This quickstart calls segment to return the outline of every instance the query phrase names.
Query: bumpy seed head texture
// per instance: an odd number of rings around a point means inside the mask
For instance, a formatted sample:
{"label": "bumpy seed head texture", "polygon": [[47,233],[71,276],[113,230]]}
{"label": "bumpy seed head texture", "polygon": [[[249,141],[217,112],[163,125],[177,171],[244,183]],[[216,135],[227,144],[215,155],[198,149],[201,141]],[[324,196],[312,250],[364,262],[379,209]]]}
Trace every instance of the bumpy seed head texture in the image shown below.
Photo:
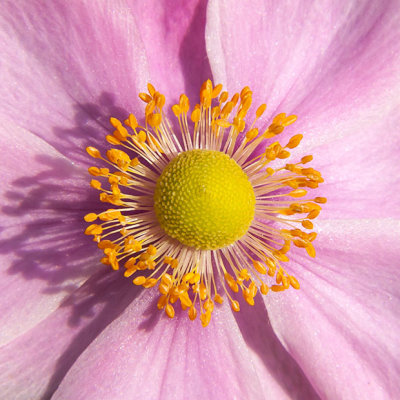
{"label": "bumpy seed head texture", "polygon": [[154,199],[154,207],[159,223],[168,235],[176,239],[185,245],[199,249],[209,250],[221,248],[233,243],[246,233],[253,219],[255,211],[255,194],[247,176],[234,160],[224,153],[212,150],[192,150],[181,153],[168,164],[157,181]]}
{"label": "bumpy seed head texture", "polygon": [[[117,270],[123,265],[125,277],[133,277],[133,283],[147,288],[158,286],[160,297],[157,304],[172,319],[175,315],[177,304],[195,321],[199,312],[201,325],[208,326],[215,304],[228,300],[233,311],[241,310],[236,297],[239,291],[247,303],[253,306],[256,293],[280,292],[290,288],[299,289],[299,282],[283,268],[283,264],[290,262],[288,255],[291,245],[304,249],[310,257],[315,257],[313,223],[326,199],[322,197],[308,198],[308,190],[316,188],[324,181],[317,170],[302,166],[312,161],[312,155],[306,155],[297,163],[285,163],[292,149],[299,145],[303,135],[295,134],[283,147],[278,141],[268,142],[282,133],[285,127],[295,122],[297,116],[281,113],[274,117],[272,123],[261,133],[255,124],[267,108],[265,104],[258,107],[253,120],[248,127],[245,119],[252,103],[252,93],[248,87],[230,97],[219,84],[215,88],[209,79],[200,88],[200,103],[195,105],[190,115],[191,128],[187,116],[190,109],[188,97],[181,94],[179,103],[171,107],[180,129],[178,139],[164,113],[165,97],[148,84],[148,93],[140,93],[139,97],[146,103],[143,127],[132,113],[122,122],[115,118],[109,119],[115,131],[105,138],[110,144],[123,147],[126,151],[113,148],[107,151],[105,159],[95,147],[86,148],[89,155],[110,165],[112,169],[94,166],[88,169],[92,176],[108,180],[109,188],[103,188],[100,180],[92,179],[91,186],[100,191],[100,200],[114,206],[104,212],[87,214],[84,220],[91,223],[84,233],[91,235],[104,254],[101,262]],[[266,142],[265,151],[259,155],[254,151]]]}

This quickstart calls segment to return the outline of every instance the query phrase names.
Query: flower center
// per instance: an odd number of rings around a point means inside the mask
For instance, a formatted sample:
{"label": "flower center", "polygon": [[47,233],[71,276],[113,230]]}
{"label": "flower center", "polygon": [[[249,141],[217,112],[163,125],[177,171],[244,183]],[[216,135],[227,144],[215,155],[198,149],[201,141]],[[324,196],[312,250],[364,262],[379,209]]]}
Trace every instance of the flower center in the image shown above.
{"label": "flower center", "polygon": [[226,154],[218,151],[206,150],[192,150],[181,153],[168,164],[157,181],[154,199],[155,213],[160,224],[167,234],[185,245],[204,250],[218,249],[232,244],[246,233],[253,219],[255,211],[255,194],[247,176],[235,161]]}
{"label": "flower center", "polygon": [[[179,140],[164,112],[165,97],[148,83],[148,93],[140,93],[139,97],[146,103],[144,124],[140,124],[134,115],[130,114],[124,121],[111,117],[110,122],[115,131],[105,137],[109,143],[120,148],[109,149],[104,156],[94,147],[87,147],[88,154],[94,158],[108,164],[109,168],[95,166],[89,167],[89,174],[102,180],[92,179],[90,185],[99,192],[100,201],[111,204],[113,208],[85,215],[85,221],[91,223],[85,230],[85,235],[93,235],[93,239],[104,253],[101,262],[115,270],[125,268],[124,276],[132,279],[133,284],[147,288],[158,287],[160,296],[156,306],[172,319],[177,309],[186,310],[190,320],[195,320],[198,314],[203,327],[208,326],[215,306],[228,300],[234,312],[240,311],[239,294],[250,306],[255,305],[255,295],[282,292],[290,288],[299,289],[301,285],[291,273],[289,253],[292,245],[304,250],[311,257],[316,257],[313,242],[317,236],[313,223],[327,199],[323,197],[310,197],[309,192],[324,181],[319,171],[305,165],[313,160],[312,154],[291,163],[285,163],[304,136],[296,133],[283,145],[277,138],[285,129],[296,121],[296,115],[277,114],[266,129],[261,131],[257,124],[266,109],[266,104],[262,104],[256,109],[254,119],[248,120],[247,114],[252,104],[252,92],[248,86],[230,97],[220,84],[214,87],[208,79],[200,88],[200,101],[191,110],[188,97],[183,93],[171,108],[179,124]],[[264,143],[264,152],[259,151]]]}

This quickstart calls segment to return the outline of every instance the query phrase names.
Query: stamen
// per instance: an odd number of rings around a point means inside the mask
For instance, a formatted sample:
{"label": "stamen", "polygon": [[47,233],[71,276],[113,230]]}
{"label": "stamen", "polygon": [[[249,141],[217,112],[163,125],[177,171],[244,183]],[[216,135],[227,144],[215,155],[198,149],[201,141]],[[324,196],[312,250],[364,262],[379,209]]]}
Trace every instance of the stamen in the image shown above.
{"label": "stamen", "polygon": [[[266,129],[256,125],[268,106],[264,104],[259,106],[251,123],[245,122],[252,103],[252,92],[247,86],[231,97],[220,85],[214,86],[208,79],[200,88],[200,102],[190,109],[189,98],[183,94],[179,97],[179,103],[171,107],[178,123],[171,125],[164,113],[165,97],[151,84],[147,85],[148,93],[140,93],[139,98],[146,104],[142,126],[132,113],[124,121],[111,117],[109,121],[114,131],[105,138],[111,145],[120,147],[108,150],[104,158],[98,149],[90,146],[86,150],[91,157],[108,164],[110,168],[95,166],[89,168],[89,173],[96,178],[91,180],[91,186],[100,192],[99,197],[101,202],[112,204],[113,208],[97,213],[88,213],[84,218],[89,224],[85,231],[97,244],[104,254],[101,262],[116,270],[124,268],[124,276],[132,280],[133,284],[147,288],[157,287],[160,295],[157,305],[170,318],[174,318],[181,307],[191,321],[198,318],[204,327],[210,323],[213,311],[226,297],[235,313],[240,311],[238,296],[242,296],[251,307],[260,293],[280,292],[291,288],[299,290],[300,285],[296,278],[285,270],[284,263],[290,263],[290,249],[293,244],[311,257],[315,257],[313,222],[327,201],[325,197],[309,198],[309,192],[324,181],[320,173],[312,167],[303,167],[314,159],[308,154],[295,163],[284,163],[291,156],[290,151],[301,144],[303,134],[294,134],[283,147],[276,138],[298,118],[284,113],[276,115]],[[203,202],[199,200],[202,189],[208,194]],[[178,136],[173,132],[177,126],[180,131]]]}

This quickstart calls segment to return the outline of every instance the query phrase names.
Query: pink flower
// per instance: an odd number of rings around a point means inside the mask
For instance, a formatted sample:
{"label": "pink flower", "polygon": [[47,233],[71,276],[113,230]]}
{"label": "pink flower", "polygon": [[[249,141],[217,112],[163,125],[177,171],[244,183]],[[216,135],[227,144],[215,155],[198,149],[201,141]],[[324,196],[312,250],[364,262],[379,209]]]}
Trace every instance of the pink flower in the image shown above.
{"label": "pink flower", "polygon": [[[3,399],[293,399],[383,399],[399,397],[399,256],[400,166],[399,103],[400,7],[397,1],[276,2],[254,1],[250,3],[221,1],[198,2],[56,1],[47,3],[37,0],[14,2],[5,0],[1,9],[1,160],[2,204],[0,251],[2,259],[0,317],[0,392]],[[269,295],[234,316],[226,303],[217,308],[207,329],[179,314],[172,322],[155,311],[156,291],[138,289],[118,274],[99,266],[97,250],[83,234],[82,216],[99,206],[96,195],[88,186],[87,168],[91,162],[84,150],[88,144],[105,149],[104,137],[109,131],[107,120],[112,115],[123,118],[143,109],[136,95],[151,80],[172,105],[183,91],[195,102],[201,82],[210,77],[233,92],[249,84],[256,103],[269,103],[264,123],[278,111],[298,114],[295,129],[305,134],[298,154],[311,153],[326,182],[320,190],[329,200],[317,224],[316,259],[312,261],[298,252],[289,267],[303,285],[301,290]]]}

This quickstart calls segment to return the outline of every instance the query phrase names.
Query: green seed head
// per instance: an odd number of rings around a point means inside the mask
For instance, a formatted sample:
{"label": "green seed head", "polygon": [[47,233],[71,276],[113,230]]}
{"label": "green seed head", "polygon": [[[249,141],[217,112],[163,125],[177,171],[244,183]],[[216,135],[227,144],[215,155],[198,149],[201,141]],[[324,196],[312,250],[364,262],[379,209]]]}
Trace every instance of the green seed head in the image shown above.
{"label": "green seed head", "polygon": [[233,243],[246,233],[253,219],[255,211],[255,196],[253,188],[246,175],[236,162],[224,153],[218,151],[204,150],[192,150],[181,153],[167,165],[157,181],[154,197],[154,208],[158,221],[167,234],[187,246],[208,250],[221,248]]}

